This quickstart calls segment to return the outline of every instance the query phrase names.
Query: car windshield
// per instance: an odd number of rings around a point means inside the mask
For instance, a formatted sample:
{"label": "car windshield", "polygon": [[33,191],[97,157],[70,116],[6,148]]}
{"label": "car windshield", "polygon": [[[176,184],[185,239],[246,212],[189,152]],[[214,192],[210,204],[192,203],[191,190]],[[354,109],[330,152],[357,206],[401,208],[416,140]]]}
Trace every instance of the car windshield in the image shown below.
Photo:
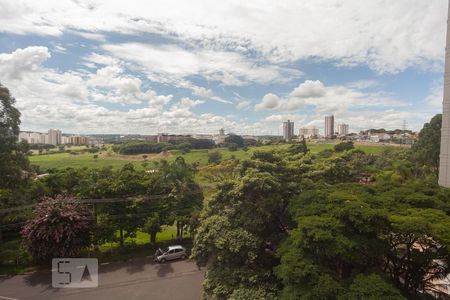
{"label": "car windshield", "polygon": [[168,246],[167,248],[166,248],[161,252],[165,253],[169,251],[169,250]]}

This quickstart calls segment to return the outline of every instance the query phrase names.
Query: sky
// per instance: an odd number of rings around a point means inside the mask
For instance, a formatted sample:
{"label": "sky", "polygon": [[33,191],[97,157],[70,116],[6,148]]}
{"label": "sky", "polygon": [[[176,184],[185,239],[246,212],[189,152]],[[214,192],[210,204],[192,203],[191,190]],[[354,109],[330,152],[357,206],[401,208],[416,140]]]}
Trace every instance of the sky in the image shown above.
{"label": "sky", "polygon": [[317,126],[323,135],[324,116],[334,114],[336,123],[348,123],[351,132],[372,128],[401,129],[405,120],[408,129],[419,130],[433,115],[442,111],[443,80],[447,10],[447,0],[355,0],[211,1],[183,0],[123,1],[46,1],[0,0],[0,83],[8,88],[16,100],[16,106],[21,112],[21,130],[40,131],[56,128],[68,133],[154,134],[159,132],[179,134],[200,133],[216,133],[220,128],[239,134],[281,134],[281,123],[288,119],[295,122],[295,128]]}

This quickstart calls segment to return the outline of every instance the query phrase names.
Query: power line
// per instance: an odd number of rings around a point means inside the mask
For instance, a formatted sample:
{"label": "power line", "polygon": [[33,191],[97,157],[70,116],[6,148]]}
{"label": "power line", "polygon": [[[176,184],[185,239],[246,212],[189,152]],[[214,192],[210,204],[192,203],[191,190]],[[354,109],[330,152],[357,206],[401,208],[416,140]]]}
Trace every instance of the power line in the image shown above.
{"label": "power line", "polygon": [[[75,199],[72,201],[67,201],[67,203],[93,204],[100,203],[116,203],[120,202],[143,201],[147,201],[172,197],[176,197],[179,195],[173,194],[160,194],[162,195],[139,196],[119,198],[108,198],[86,199]],[[33,208],[39,203],[35,203],[37,204],[26,205],[15,207],[10,208],[0,209],[0,214],[3,214]],[[190,192],[189,195],[194,195],[203,194],[203,191],[197,191],[193,192]]]}

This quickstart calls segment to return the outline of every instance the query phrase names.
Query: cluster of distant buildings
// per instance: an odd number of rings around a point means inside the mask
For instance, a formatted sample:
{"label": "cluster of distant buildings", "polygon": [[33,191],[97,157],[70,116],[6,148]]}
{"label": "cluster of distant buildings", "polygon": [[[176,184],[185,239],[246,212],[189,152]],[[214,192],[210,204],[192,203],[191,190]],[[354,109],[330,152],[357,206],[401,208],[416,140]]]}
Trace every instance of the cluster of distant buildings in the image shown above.
{"label": "cluster of distant buildings", "polygon": [[180,135],[172,134],[160,133],[156,135],[146,135],[142,138],[147,141],[160,143],[163,142],[178,141],[182,141],[190,138],[199,139],[205,139],[214,141],[215,144],[223,144],[228,134],[225,134],[225,129],[220,129],[218,134],[184,134],[186,135],[178,134]]}
{"label": "cluster of distant buildings", "polygon": [[[30,144],[49,144],[57,146],[62,145],[86,145],[99,144],[103,142],[117,142],[125,140],[141,140],[158,143],[174,141],[181,141],[189,139],[205,139],[213,141],[217,145],[224,144],[225,140],[230,134],[226,134],[224,129],[220,129],[217,134],[173,134],[161,133],[153,135],[131,135],[97,134],[87,136],[68,134],[63,134],[59,129],[49,129],[47,133],[34,132],[28,131],[21,131],[19,135],[19,141],[25,140]],[[295,133],[294,122],[288,120],[283,123],[283,139],[286,141],[292,141],[297,139],[324,140],[339,138],[344,138],[348,140],[372,142],[374,143],[385,142],[392,142],[408,144],[413,144],[417,137],[416,134],[409,131],[401,130],[387,131],[383,129],[362,131],[358,133],[349,133],[349,124],[340,123],[335,126],[335,115],[325,116],[324,125],[324,134],[320,135],[320,130],[316,126],[299,128],[297,136]],[[264,143],[274,138],[279,140],[279,136],[267,136],[241,135],[245,139],[253,139]]]}
{"label": "cluster of distant buildings", "polygon": [[324,123],[324,134],[321,136],[319,128],[314,126],[310,127],[300,127],[297,137],[294,132],[294,122],[288,120],[283,123],[283,140],[290,141],[300,138],[321,140],[325,139],[344,138],[348,140],[377,143],[382,142],[394,142],[406,144],[413,144],[417,137],[416,134],[409,131],[403,130],[387,131],[383,129],[379,130],[372,130],[362,131],[358,133],[349,133],[349,125],[344,123],[340,123],[335,126],[335,115],[325,116]]}
{"label": "cluster of distant buildings", "polygon": [[19,141],[25,140],[30,144],[50,144],[55,146],[64,145],[87,145],[92,144],[96,141],[87,136],[75,135],[69,135],[63,134],[61,130],[55,129],[49,129],[47,133],[34,132],[28,131],[21,131],[19,134]]}

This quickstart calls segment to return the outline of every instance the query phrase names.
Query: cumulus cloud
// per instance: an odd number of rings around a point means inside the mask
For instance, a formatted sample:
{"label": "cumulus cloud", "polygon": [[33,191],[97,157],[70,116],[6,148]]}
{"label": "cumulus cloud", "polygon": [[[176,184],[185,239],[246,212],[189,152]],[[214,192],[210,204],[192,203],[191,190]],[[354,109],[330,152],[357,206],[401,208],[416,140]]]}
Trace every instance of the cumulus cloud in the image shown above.
{"label": "cumulus cloud", "polygon": [[30,73],[38,71],[38,69],[42,63],[50,57],[50,54],[47,47],[34,46],[22,49],[18,49],[13,52],[9,54],[5,53],[0,54],[0,72],[9,79],[15,80],[19,80]]}
{"label": "cumulus cloud", "polygon": [[261,102],[255,105],[255,110],[266,110],[293,111],[307,107],[313,107],[317,112],[328,113],[338,113],[359,107],[395,107],[408,106],[408,103],[393,98],[382,92],[366,93],[360,90],[338,85],[326,86],[321,81],[315,81],[307,80],[297,87],[285,97],[281,97],[270,92],[264,96]]}
{"label": "cumulus cloud", "polygon": [[326,90],[322,82],[318,81],[306,80],[305,82],[301,84],[292,91],[290,95],[291,97],[306,98],[317,98],[325,96]]}
{"label": "cumulus cloud", "polygon": [[271,109],[276,109],[280,104],[282,100],[276,95],[271,93],[267,93],[263,98],[261,102],[255,105],[255,110],[260,111],[258,110]]}
{"label": "cumulus cloud", "polygon": [[351,84],[326,86],[321,81],[305,81],[285,96],[281,96],[271,93],[266,94],[260,102],[254,106],[256,111],[284,112],[267,116],[263,121],[271,123],[280,123],[288,119],[296,121],[297,128],[303,126],[316,126],[323,129],[325,115],[334,114],[337,123],[346,123],[350,125],[350,129],[356,131],[369,128],[386,128],[390,129],[401,128],[403,120],[407,120],[412,129],[417,130],[437,111],[435,107],[439,106],[438,101],[442,102],[441,89],[437,86],[431,90],[429,95],[424,101],[432,104],[429,111],[418,111],[410,104],[383,92],[365,92],[366,85],[359,85],[361,89],[349,88]]}
{"label": "cumulus cloud", "polygon": [[[49,128],[59,128],[66,132],[75,133],[130,133],[153,134],[161,131],[175,133],[214,132],[223,127],[229,128],[238,133],[243,133],[251,127],[245,124],[232,121],[225,117],[212,114],[195,114],[189,109],[206,101],[198,99],[182,98],[176,103],[166,109],[166,105],[173,101],[174,95],[161,95],[150,89],[144,90],[140,79],[125,73],[123,65],[113,60],[96,57],[92,60],[97,60],[96,65],[102,66],[92,73],[62,72],[44,67],[43,63],[50,57],[47,47],[29,47],[6,54],[0,54],[0,82],[9,88],[12,94],[17,100],[16,104],[22,114],[22,129],[45,131]],[[104,106],[104,102],[114,102],[122,104],[132,103],[138,107],[126,106],[120,109]]]}

